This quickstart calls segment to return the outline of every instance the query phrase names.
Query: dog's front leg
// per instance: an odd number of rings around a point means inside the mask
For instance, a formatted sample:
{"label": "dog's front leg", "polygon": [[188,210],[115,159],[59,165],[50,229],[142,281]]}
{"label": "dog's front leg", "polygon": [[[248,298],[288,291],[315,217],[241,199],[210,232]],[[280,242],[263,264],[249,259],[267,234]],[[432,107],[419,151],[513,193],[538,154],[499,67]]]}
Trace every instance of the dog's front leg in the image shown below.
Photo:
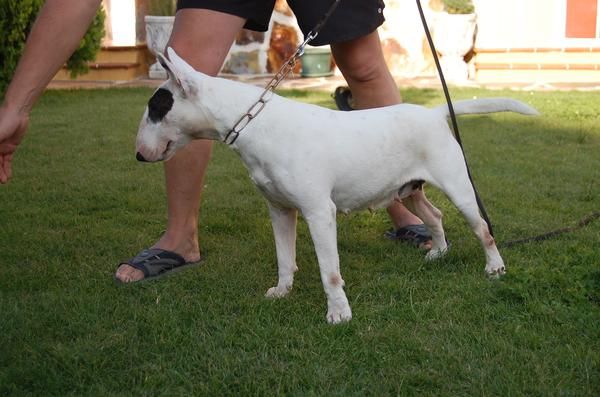
{"label": "dog's front leg", "polygon": [[351,310],[347,298],[343,289],[344,283],[340,272],[337,245],[336,218],[336,207],[333,202],[328,201],[316,208],[303,209],[303,214],[308,224],[311,235],[315,248],[319,264],[321,277],[327,299],[328,310],[326,318],[329,323],[336,324],[345,321],[349,321],[352,317]]}
{"label": "dog's front leg", "polygon": [[270,203],[268,203],[275,241],[278,265],[278,284],[267,291],[266,296],[272,298],[278,298],[286,296],[292,288],[293,282],[294,272],[298,270],[296,263],[296,233],[297,209],[280,208]]}

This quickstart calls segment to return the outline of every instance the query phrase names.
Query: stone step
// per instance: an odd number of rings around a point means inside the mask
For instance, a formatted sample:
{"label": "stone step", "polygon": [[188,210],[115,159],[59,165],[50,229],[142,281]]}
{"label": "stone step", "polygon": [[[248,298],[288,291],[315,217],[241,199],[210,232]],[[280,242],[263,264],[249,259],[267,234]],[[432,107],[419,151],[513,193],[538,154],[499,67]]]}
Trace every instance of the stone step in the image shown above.
{"label": "stone step", "polygon": [[[75,80],[82,81],[118,81],[135,79],[147,75],[147,68],[143,68],[141,64],[137,63],[96,63],[89,65],[90,69],[87,73],[76,77]],[[68,70],[62,68],[55,76],[52,80],[71,80],[71,78]]]}
{"label": "stone step", "polygon": [[[97,56],[96,61],[88,64],[89,68],[88,73],[76,77],[75,80],[80,81],[120,81],[136,79],[147,75],[148,71],[148,65],[152,60],[145,44],[140,45],[124,47],[103,47]],[[53,79],[54,81],[71,80],[69,71],[64,68],[57,73]]]}
{"label": "stone step", "polygon": [[531,84],[560,83],[583,83],[600,85],[600,70],[582,69],[577,70],[543,69],[528,69],[524,68],[518,69],[500,68],[502,67],[494,68],[478,68],[476,71],[475,81],[479,83],[527,83]]}
{"label": "stone step", "polygon": [[145,44],[141,44],[134,46],[123,46],[113,47],[103,46],[97,56],[95,62],[100,63],[124,63],[139,62],[147,57],[147,48]]}
{"label": "stone step", "polygon": [[480,49],[476,50],[475,62],[483,64],[511,63],[544,64],[600,64],[600,48],[595,48],[555,48],[535,49],[537,48],[525,49],[500,49],[492,50],[486,49],[484,50]]}
{"label": "stone step", "polygon": [[600,83],[600,47],[583,47],[581,48],[526,48],[492,49],[477,49],[474,61],[477,82],[510,82],[553,83],[562,82],[585,83]]}

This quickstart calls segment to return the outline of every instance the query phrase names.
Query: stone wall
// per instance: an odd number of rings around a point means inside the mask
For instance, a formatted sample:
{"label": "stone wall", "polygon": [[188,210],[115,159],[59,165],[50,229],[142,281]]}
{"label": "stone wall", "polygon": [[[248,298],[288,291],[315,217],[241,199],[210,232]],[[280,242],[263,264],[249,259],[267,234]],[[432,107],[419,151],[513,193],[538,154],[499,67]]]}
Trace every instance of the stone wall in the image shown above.
{"label": "stone wall", "polygon": [[[270,27],[268,32],[260,33],[243,30],[239,35],[224,65],[223,72],[235,74],[262,74],[276,72],[284,61],[292,55],[297,45],[303,41],[303,35],[297,25],[296,20],[285,0],[277,0]],[[434,66],[430,51],[426,41],[415,0],[385,0],[386,6],[385,10],[386,22],[379,31],[386,60],[393,74],[400,77],[411,77],[425,74],[429,75],[434,74]],[[431,28],[435,19],[435,10],[441,9],[440,0],[423,0],[423,5]],[[342,1],[340,7],[344,6]]]}
{"label": "stone wall", "polygon": [[[266,74],[276,72],[285,60],[289,58],[303,39],[303,35],[298,26],[295,18],[285,0],[277,0],[268,31],[262,33],[245,30],[240,32],[225,62],[222,72],[234,74]],[[386,61],[393,74],[398,77],[410,77],[435,74],[433,60],[423,32],[415,0],[385,0],[385,13],[386,21],[379,31]],[[145,35],[143,18],[148,9],[148,0],[135,0],[136,18],[136,38],[138,43],[145,42]],[[422,0],[431,30],[435,24],[436,11],[441,9],[441,0]],[[109,14],[105,44],[110,45],[110,3],[117,0],[102,0]],[[301,64],[299,62],[294,73],[300,73]],[[338,7],[344,7],[344,1]]]}
{"label": "stone wall", "polygon": [[[400,77],[413,77],[421,75],[435,75],[435,66],[424,31],[417,6],[415,0],[385,0],[386,7],[384,13],[386,21],[379,30],[379,32],[386,61],[393,75]],[[433,31],[435,26],[436,12],[442,9],[441,0],[423,0],[422,5],[429,28]]]}
{"label": "stone wall", "polygon": [[[225,62],[222,72],[236,74],[263,74],[276,72],[280,67],[294,52],[298,44],[302,41],[303,37],[295,18],[285,0],[277,0],[268,32],[255,32],[243,29],[238,36]],[[300,68],[299,64],[294,72],[299,72]]]}

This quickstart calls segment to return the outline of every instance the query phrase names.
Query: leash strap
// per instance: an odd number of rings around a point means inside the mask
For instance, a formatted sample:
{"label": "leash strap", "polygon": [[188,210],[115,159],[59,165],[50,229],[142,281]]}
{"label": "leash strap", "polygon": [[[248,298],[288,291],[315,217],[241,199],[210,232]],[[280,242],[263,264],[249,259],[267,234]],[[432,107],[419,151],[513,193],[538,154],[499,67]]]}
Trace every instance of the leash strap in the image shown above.
{"label": "leash strap", "polygon": [[600,218],[600,211],[596,211],[581,219],[575,226],[558,229],[535,236],[526,238],[512,240],[498,244],[498,248],[508,248],[522,244],[533,242],[537,242],[542,241],[561,235],[561,234],[573,232],[583,228],[590,224],[594,221]]}
{"label": "leash strap", "polygon": [[447,85],[442,70],[430,31],[427,24],[420,0],[416,0],[425,33],[436,65],[447,103],[455,137],[463,153],[468,176],[474,191],[478,207],[484,220],[485,220],[488,226],[489,233],[493,236],[492,224],[487,213],[483,203],[473,181],[464,150],[455,113]]}
{"label": "leash strap", "polygon": [[297,48],[293,55],[283,64],[279,70],[269,82],[260,97],[236,123],[228,133],[223,141],[231,146],[236,141],[242,131],[264,108],[267,102],[272,98],[274,91],[281,81],[285,79],[295,66],[297,60],[304,52],[306,45],[316,38],[341,1],[342,0],[334,0],[328,10],[312,30],[306,35],[305,39]]}

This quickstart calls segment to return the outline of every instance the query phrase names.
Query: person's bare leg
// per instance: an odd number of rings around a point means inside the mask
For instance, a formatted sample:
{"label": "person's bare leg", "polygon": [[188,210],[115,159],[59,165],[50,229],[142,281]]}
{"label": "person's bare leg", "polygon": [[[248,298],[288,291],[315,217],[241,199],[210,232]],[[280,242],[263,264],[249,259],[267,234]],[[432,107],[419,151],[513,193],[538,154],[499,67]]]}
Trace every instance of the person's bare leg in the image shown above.
{"label": "person's bare leg", "polygon": [[[394,80],[385,62],[378,33],[375,31],[370,34],[357,39],[331,45],[333,55],[352,93],[354,108],[363,109],[387,106],[401,103],[402,99]],[[386,209],[396,229],[409,225],[422,224],[423,222],[400,202],[395,202]]]}
{"label": "person's bare leg", "polygon": [[29,121],[29,115],[32,108],[45,89],[47,85],[77,47],[93,19],[100,5],[100,0],[47,0],[42,7],[30,32],[16,69],[11,81],[4,94],[4,98],[0,105],[0,184],[8,183],[12,176],[12,165],[13,157],[27,130]]}
{"label": "person's bare leg", "polygon": [[[173,251],[183,256],[186,261],[197,261],[201,257],[198,239],[198,218],[205,171],[211,154],[212,142],[205,140],[195,140],[164,164],[167,190],[168,217],[167,228],[164,234],[153,247]],[[221,68],[227,54],[237,34],[242,28],[245,22],[243,18],[210,10],[194,9],[185,9],[178,11],[169,44],[178,54],[197,70],[209,75],[216,75]],[[117,270],[116,277],[123,282],[137,281],[144,277],[142,272],[123,263]]]}

